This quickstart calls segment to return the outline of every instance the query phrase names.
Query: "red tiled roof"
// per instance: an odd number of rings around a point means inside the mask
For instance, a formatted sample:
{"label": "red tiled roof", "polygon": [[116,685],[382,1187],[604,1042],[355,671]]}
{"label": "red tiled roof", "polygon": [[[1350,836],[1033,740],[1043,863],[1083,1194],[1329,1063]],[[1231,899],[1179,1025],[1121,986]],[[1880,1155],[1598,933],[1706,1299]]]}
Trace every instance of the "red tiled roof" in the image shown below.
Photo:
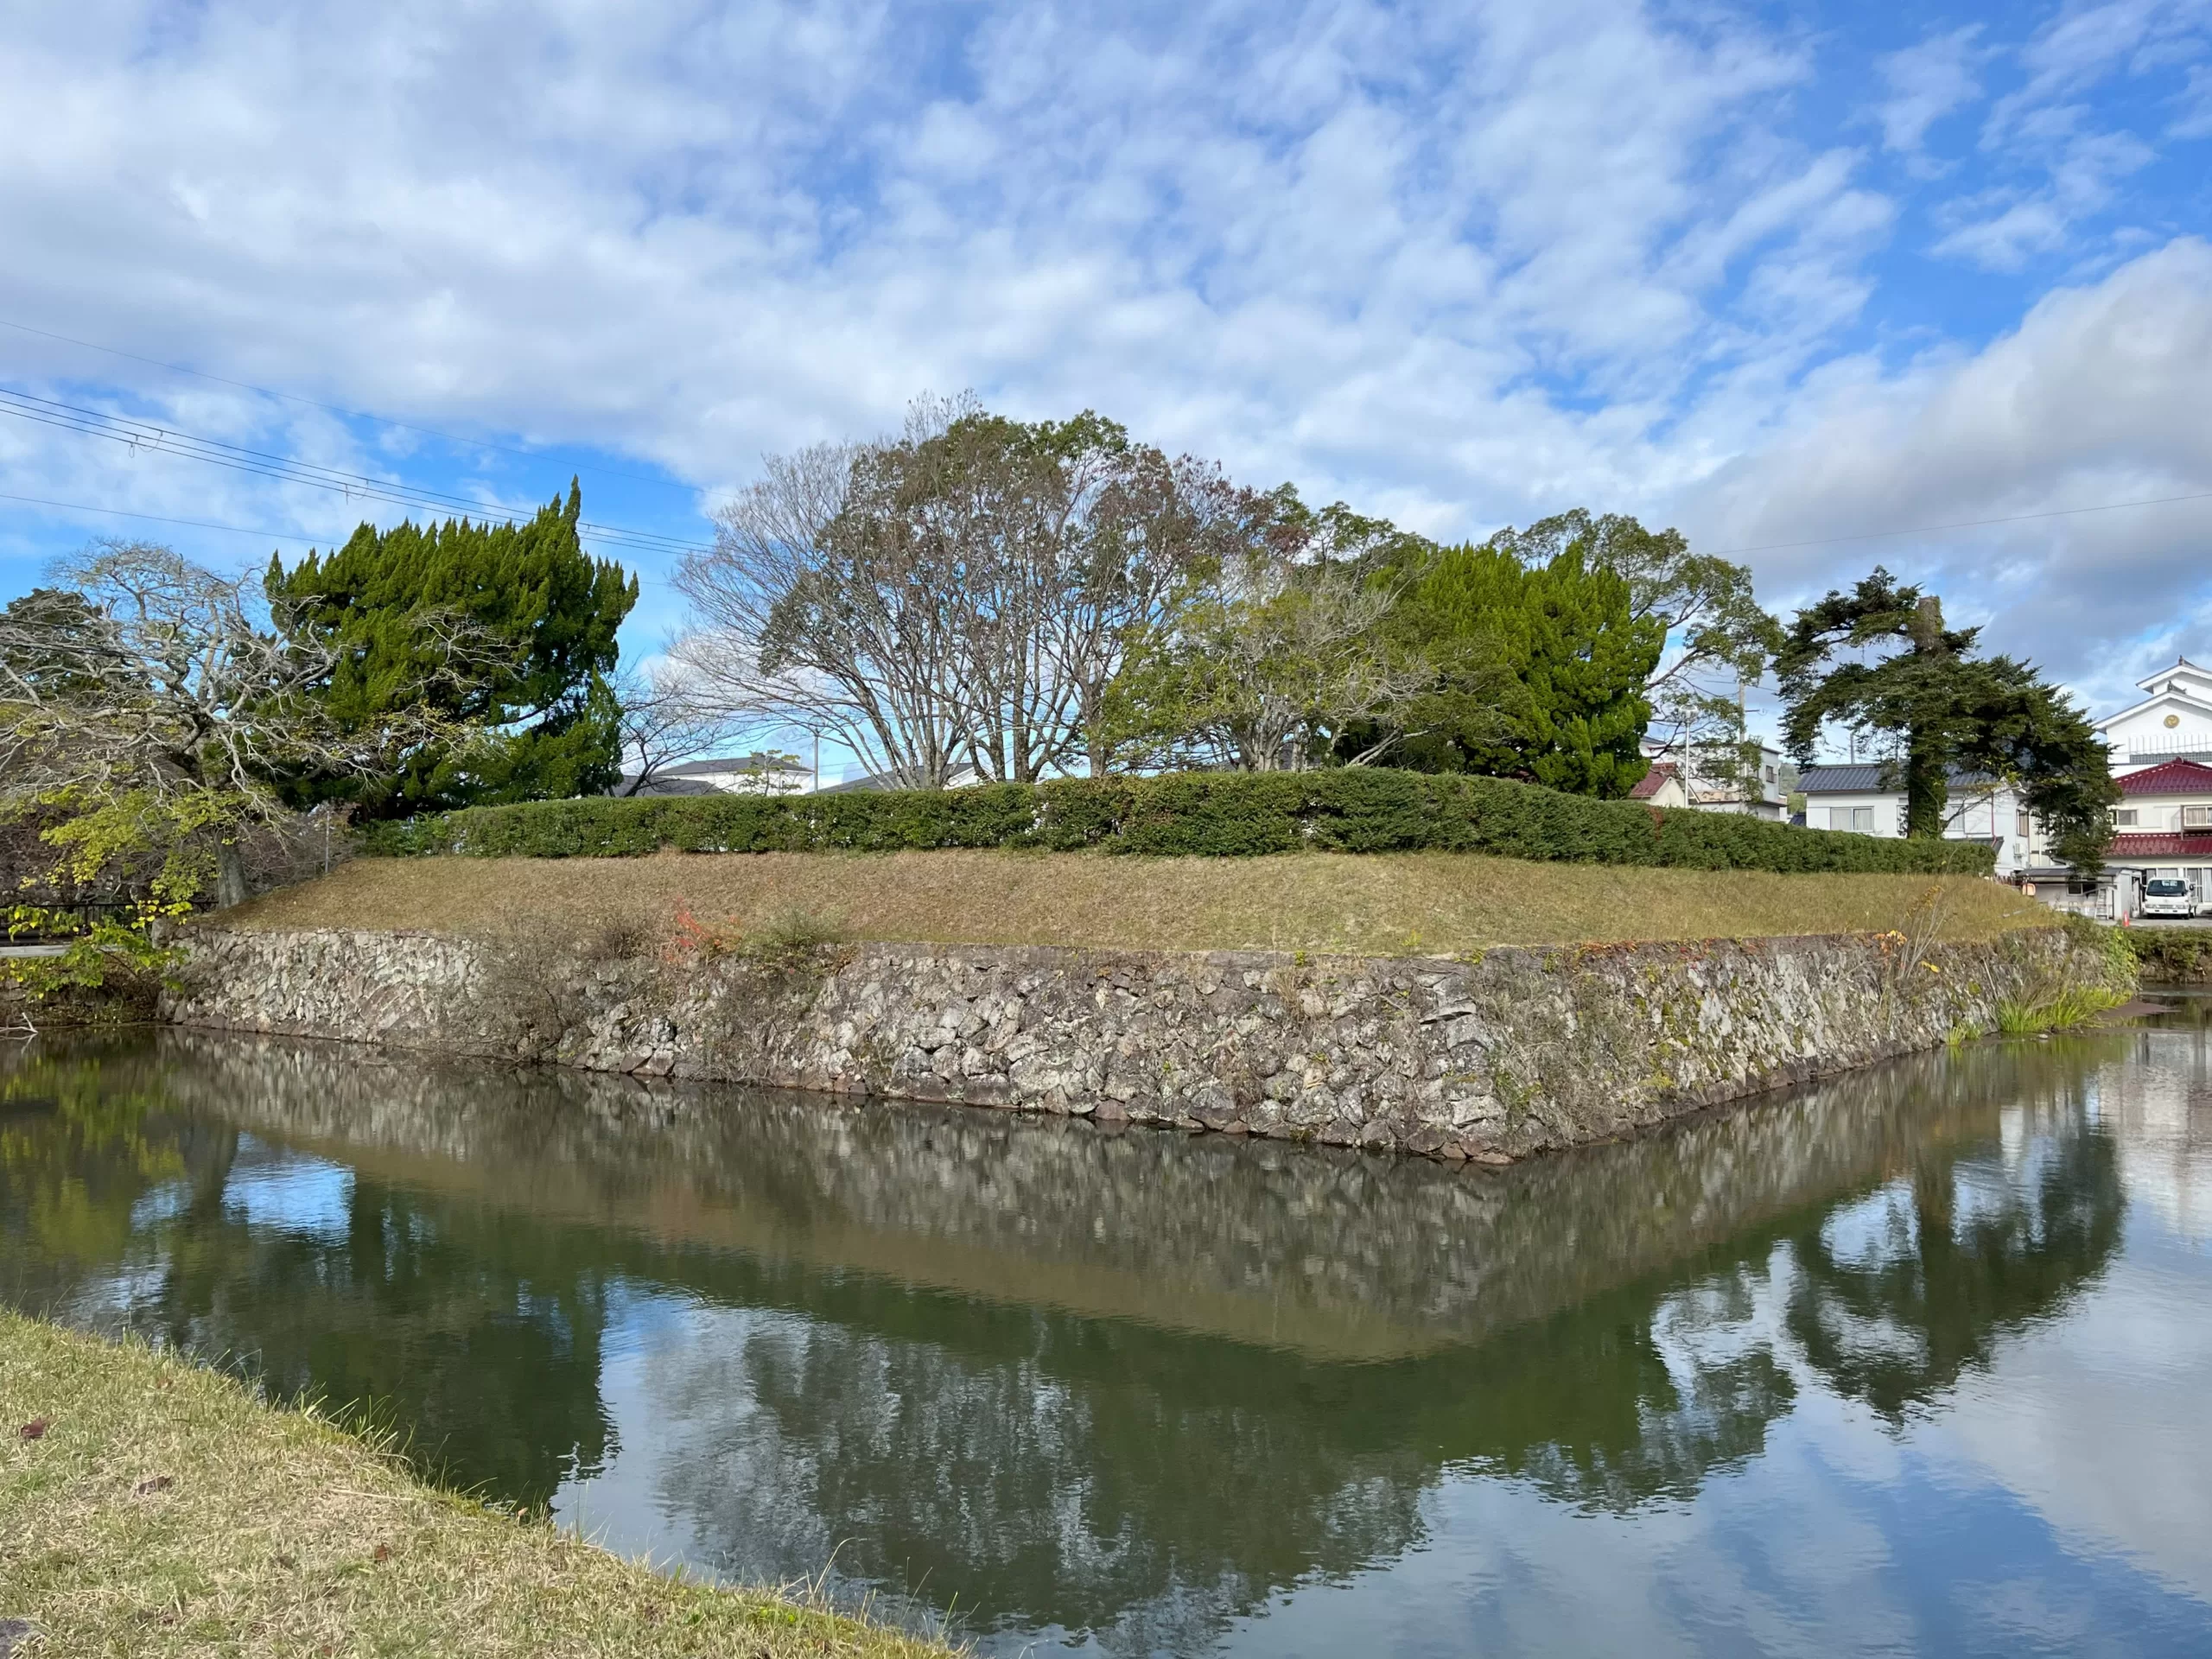
{"label": "red tiled roof", "polygon": [[2212,767],[2192,760],[2176,759],[2121,777],[2118,781],[2122,796],[2187,794],[2212,795]]}
{"label": "red tiled roof", "polygon": [[2108,856],[2120,861],[2129,856],[2202,856],[2212,861],[2212,830],[2185,833],[2120,833],[2113,836]]}
{"label": "red tiled roof", "polygon": [[1662,763],[1653,766],[1631,790],[1630,798],[1637,800],[1647,799],[1656,796],[1666,783],[1676,778],[1677,768],[1674,763]]}

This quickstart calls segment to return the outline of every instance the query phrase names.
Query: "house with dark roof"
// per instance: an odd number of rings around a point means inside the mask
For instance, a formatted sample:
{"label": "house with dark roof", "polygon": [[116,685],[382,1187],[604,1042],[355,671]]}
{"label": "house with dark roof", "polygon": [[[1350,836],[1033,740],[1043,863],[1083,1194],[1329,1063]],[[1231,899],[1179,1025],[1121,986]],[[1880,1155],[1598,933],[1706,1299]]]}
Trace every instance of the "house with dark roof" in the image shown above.
{"label": "house with dark roof", "polygon": [[745,755],[698,760],[657,768],[642,788],[632,789],[637,769],[630,767],[613,792],[618,795],[671,796],[726,793],[784,795],[812,791],[816,780],[809,769],[788,753],[757,753]]}
{"label": "house with dark roof", "polygon": [[1672,762],[1656,762],[1630,791],[1629,798],[1662,807],[1687,807],[1690,803],[1679,764]]}
{"label": "house with dark roof", "polygon": [[1739,776],[1732,767],[1728,777],[1703,775],[1694,753],[1647,736],[1641,747],[1652,768],[1631,791],[1630,798],[1665,807],[1688,805],[1705,810],[1737,812],[1778,823],[1787,817],[1789,793],[1783,755],[1774,747],[1761,745],[1758,766]]}
{"label": "house with dark roof", "polygon": [[[1812,766],[1800,771],[1797,788],[1806,797],[1806,826],[1901,839],[1904,833],[1905,798],[1900,776],[1885,763]],[[2045,836],[2024,808],[2014,788],[1980,773],[1955,769],[1949,775],[1944,838],[1981,842],[1994,849],[1997,874],[2006,878],[2029,868],[2040,857],[2048,862]]]}

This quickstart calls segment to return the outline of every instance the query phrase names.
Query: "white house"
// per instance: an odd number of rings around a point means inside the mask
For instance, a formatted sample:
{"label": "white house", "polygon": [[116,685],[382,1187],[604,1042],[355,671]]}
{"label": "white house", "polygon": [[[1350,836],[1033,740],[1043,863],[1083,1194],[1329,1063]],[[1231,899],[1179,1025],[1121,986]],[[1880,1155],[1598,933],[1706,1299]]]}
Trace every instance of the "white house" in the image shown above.
{"label": "white house", "polygon": [[[639,793],[645,795],[694,795],[721,793],[784,795],[812,791],[817,779],[808,769],[789,755],[758,753],[747,755],[696,760],[657,769],[652,779]],[[626,773],[616,793],[626,793],[635,770]]]}
{"label": "white house", "polygon": [[[1995,849],[1997,875],[2005,879],[2032,867],[2039,858],[2048,863],[2045,836],[2021,805],[2015,790],[1980,774],[1955,771],[1948,779],[1948,799],[1943,832],[1945,839],[1978,841]],[[1798,788],[1806,797],[1806,827],[1864,833],[1885,838],[1902,838],[1904,834],[1905,798],[1902,786],[1885,787],[1885,766],[1878,764],[1807,766],[1799,773]]]}
{"label": "white house", "polygon": [[2185,658],[2138,682],[2145,697],[2094,725],[2094,729],[2109,747],[2113,775],[2124,778],[2127,773],[2176,759],[2212,763],[2212,673]]}

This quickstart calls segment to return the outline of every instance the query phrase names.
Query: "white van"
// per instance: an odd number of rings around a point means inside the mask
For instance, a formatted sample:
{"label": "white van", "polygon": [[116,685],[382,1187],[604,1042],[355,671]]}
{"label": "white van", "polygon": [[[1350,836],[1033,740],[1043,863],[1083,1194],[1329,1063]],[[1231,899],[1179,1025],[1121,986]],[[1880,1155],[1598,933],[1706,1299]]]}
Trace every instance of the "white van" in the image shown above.
{"label": "white van", "polygon": [[2196,912],[2189,882],[2181,877],[2160,875],[2152,877],[2145,882],[2140,913],[2145,917],[2193,918]]}

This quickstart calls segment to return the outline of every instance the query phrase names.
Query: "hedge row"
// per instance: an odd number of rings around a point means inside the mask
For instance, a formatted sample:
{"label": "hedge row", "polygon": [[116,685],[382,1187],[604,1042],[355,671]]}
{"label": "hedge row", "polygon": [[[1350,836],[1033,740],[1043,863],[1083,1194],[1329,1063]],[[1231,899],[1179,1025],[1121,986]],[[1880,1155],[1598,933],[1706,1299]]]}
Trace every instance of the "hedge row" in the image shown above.
{"label": "hedge row", "polygon": [[562,857],[638,856],[668,849],[702,852],[1011,848],[1233,857],[1308,849],[1351,853],[1447,849],[1539,861],[1802,873],[1989,874],[1994,855],[1986,843],[1878,839],[1853,833],[1809,830],[1733,814],[1601,801],[1497,779],[1356,768],[1268,775],[1204,773],[982,786],[943,791],[865,791],[770,798],[728,795],[582,799],[473,809],[373,828],[364,849],[375,855]]}

